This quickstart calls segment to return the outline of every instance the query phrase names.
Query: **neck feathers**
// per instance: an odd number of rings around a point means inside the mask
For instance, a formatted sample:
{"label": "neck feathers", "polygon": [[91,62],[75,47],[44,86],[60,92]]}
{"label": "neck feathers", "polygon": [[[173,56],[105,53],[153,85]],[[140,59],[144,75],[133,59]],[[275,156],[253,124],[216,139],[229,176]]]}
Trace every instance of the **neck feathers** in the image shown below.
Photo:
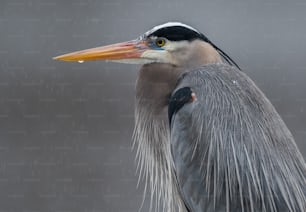
{"label": "neck feathers", "polygon": [[179,193],[176,186],[175,175],[172,170],[170,144],[170,134],[166,112],[166,108],[160,113],[164,115],[157,116],[154,107],[146,102],[144,104],[145,99],[138,98],[136,99],[135,122],[135,126],[133,138],[134,140],[134,147],[136,147],[136,157],[138,161],[137,170],[139,173],[139,180],[145,180],[145,187],[143,201],[144,201],[148,186],[151,194],[150,209],[149,211],[182,212],[185,210],[183,201],[179,198]]}
{"label": "neck feathers", "polygon": [[[178,198],[179,196],[175,183],[175,177],[171,167],[170,134],[167,116],[167,111],[168,99],[175,87],[178,79],[183,70],[170,64],[157,64],[144,65],[140,71],[136,87],[136,101],[134,138],[134,142],[137,153],[138,164],[137,169],[140,174],[140,179],[146,180],[145,194],[148,186],[151,192],[151,212],[155,207],[155,211],[180,212],[184,210],[183,202]],[[157,204],[153,205],[154,201]]]}
{"label": "neck feathers", "polygon": [[190,57],[189,64],[189,66],[196,68],[202,65],[209,64],[218,63],[222,63],[222,60],[220,55],[216,49],[210,44],[206,42],[200,40],[196,40],[192,42],[190,46],[192,54]]}

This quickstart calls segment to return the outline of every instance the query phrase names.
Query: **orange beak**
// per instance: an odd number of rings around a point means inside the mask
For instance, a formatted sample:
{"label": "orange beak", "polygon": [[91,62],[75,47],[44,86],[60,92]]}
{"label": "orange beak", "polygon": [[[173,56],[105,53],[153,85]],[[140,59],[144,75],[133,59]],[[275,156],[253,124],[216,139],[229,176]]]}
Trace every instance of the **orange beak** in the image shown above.
{"label": "orange beak", "polygon": [[133,41],[129,41],[110,45],[99,47],[83,50],[70,53],[58,56],[53,58],[53,59],[57,60],[68,61],[76,61],[80,62],[96,60],[122,60],[137,59],[141,57],[142,53],[149,49],[147,42],[140,40],[131,40]]}

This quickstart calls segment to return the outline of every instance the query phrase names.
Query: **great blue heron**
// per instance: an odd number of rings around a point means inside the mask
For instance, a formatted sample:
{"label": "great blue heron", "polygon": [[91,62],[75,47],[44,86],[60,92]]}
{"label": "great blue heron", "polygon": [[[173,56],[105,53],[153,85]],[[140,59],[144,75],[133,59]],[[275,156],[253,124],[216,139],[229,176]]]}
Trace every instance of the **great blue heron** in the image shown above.
{"label": "great blue heron", "polygon": [[283,121],[270,102],[249,77],[241,71],[234,61],[199,31],[183,23],[171,22],[153,28],[135,40],[71,53],[56,57],[55,59],[67,61],[108,60],[126,63],[144,64],[139,73],[136,88],[136,106],[134,140],[138,144],[137,153],[139,164],[140,176],[147,180],[154,198],[157,204],[156,208],[169,212],[186,211],[194,212],[211,211],[246,211],[257,212],[280,211],[302,212],[306,210],[306,169],[305,162],[296,145],[293,137]]}

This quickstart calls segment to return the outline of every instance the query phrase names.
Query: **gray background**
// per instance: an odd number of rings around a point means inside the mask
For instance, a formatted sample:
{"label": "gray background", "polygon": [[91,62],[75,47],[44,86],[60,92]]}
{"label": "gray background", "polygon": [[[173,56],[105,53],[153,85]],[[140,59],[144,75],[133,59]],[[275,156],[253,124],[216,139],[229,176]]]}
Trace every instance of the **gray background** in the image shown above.
{"label": "gray background", "polygon": [[[172,20],[184,22],[193,26],[201,31],[231,56],[259,86],[273,103],[291,130],[302,152],[306,155],[305,132],[306,126],[306,0],[282,0],[252,1],[244,0],[187,1],[161,0],[144,1],[140,0],[84,0],[80,1],[12,0],[1,0],[0,7],[0,174],[0,212],[7,212],[66,212],[137,211],[141,205],[143,183],[137,191],[134,157],[135,153],[131,151],[131,139],[133,126],[134,84],[139,66],[98,62],[93,62],[81,64],[60,62],[51,60],[53,56],[72,51],[126,40],[135,38],[153,26]],[[149,201],[146,200],[142,211],[147,211]]]}

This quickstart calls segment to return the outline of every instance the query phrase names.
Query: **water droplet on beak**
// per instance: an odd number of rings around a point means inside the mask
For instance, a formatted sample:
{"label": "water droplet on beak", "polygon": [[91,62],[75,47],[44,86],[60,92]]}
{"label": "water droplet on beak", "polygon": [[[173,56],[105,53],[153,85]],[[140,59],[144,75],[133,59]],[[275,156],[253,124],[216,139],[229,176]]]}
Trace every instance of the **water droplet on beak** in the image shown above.
{"label": "water droplet on beak", "polygon": [[79,60],[78,63],[83,63],[85,61],[83,60]]}

